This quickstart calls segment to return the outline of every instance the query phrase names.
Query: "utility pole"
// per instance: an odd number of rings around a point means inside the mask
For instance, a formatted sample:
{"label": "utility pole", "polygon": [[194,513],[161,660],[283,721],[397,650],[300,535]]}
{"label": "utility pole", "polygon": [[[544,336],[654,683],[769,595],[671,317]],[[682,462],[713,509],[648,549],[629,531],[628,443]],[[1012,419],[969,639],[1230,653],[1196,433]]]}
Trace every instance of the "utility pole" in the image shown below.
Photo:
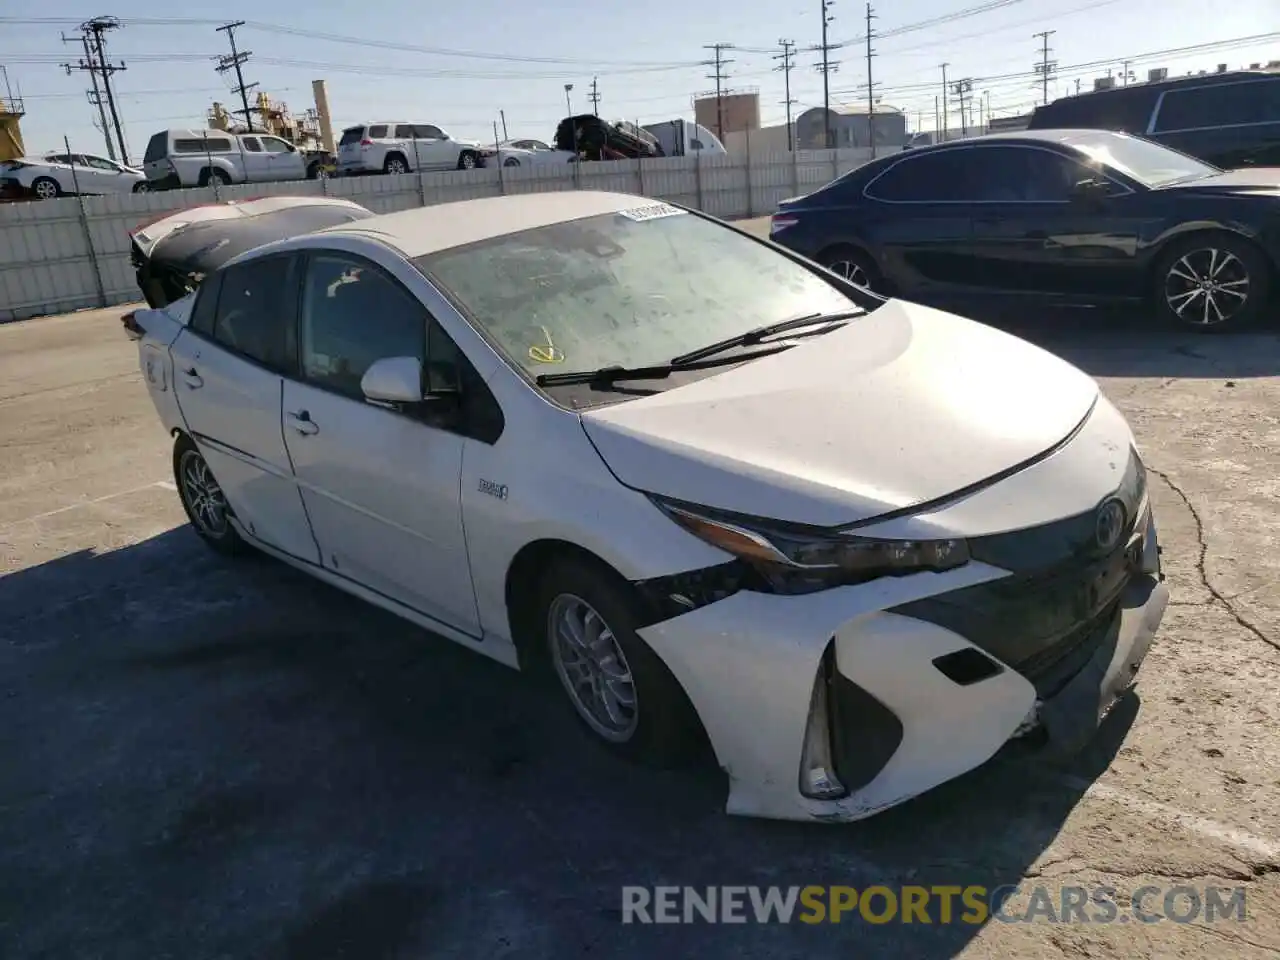
{"label": "utility pole", "polygon": [[254,132],[252,112],[249,106],[248,91],[258,85],[256,83],[247,85],[243,81],[242,66],[253,54],[249,51],[238,53],[233,30],[245,25],[245,21],[238,21],[215,28],[219,32],[226,32],[230,44],[231,56],[220,57],[215,68],[217,72],[224,73],[228,70],[234,69],[237,81],[237,88],[241,98],[244,116],[249,132]]}
{"label": "utility pole", "polygon": [[592,105],[593,113],[599,117],[599,110],[598,108],[601,97],[598,91],[598,78],[593,77],[591,87],[591,91],[588,96],[588,100]]}
{"label": "utility pole", "polygon": [[962,132],[962,136],[967,136],[969,122],[972,118],[970,114],[966,112],[966,103],[970,100],[973,87],[973,79],[966,78],[958,81],[954,84],[954,89],[959,105]]}
{"label": "utility pole", "polygon": [[1133,61],[1127,60],[1123,62],[1122,85],[1127,86],[1132,75],[1131,66]]}
{"label": "utility pole", "polygon": [[868,101],[868,134],[870,142],[871,159],[875,159],[876,155],[874,80],[872,70],[872,59],[875,54],[872,45],[873,35],[872,22],[875,17],[872,5],[869,1],[866,6],[866,50]]}
{"label": "utility pole", "polygon": [[834,146],[831,124],[830,89],[829,80],[830,74],[838,69],[839,62],[830,60],[831,45],[828,36],[828,28],[834,17],[830,12],[834,0],[821,0],[821,13],[822,17],[820,50],[822,58],[816,69],[823,75],[823,89],[825,136],[824,145],[829,149]]}
{"label": "utility pole", "polygon": [[783,72],[784,78],[784,98],[783,104],[785,108],[788,140],[788,152],[794,151],[792,113],[791,107],[797,102],[791,97],[790,80],[791,71],[794,66],[795,42],[788,40],[778,40],[781,47],[781,54],[774,55],[772,59],[782,61],[774,70]]}
{"label": "utility pole", "polygon": [[1050,52],[1049,39],[1057,31],[1047,30],[1032,35],[1042,41],[1041,60],[1034,65],[1035,71],[1040,77],[1042,89],[1042,102],[1047,105],[1048,99],[1048,89],[1049,81],[1056,69],[1057,62],[1049,59]]}
{"label": "utility pole", "polygon": [[714,67],[714,74],[707,75],[709,79],[715,79],[717,137],[723,142],[724,137],[723,126],[723,96],[727,91],[723,85],[726,78],[724,70],[725,66],[735,61],[723,57],[724,51],[733,49],[733,45],[726,43],[704,45],[704,49],[712,50],[714,55],[712,60],[704,61],[702,65]]}
{"label": "utility pole", "polygon": [[[68,75],[77,70],[89,72],[93,84],[93,90],[89,92],[90,103],[98,107],[110,158],[128,164],[128,153],[111,85],[111,76],[126,69],[125,63],[113,64],[107,61],[104,34],[121,26],[114,17],[100,17],[80,24],[81,40],[86,56],[76,64],[62,64]],[[118,153],[112,147],[110,130],[107,125],[106,115],[102,110],[101,96],[105,93],[107,106],[112,120]],[[101,78],[101,91],[97,84]],[[69,42],[69,38],[64,37],[64,42]]]}
{"label": "utility pole", "polygon": [[[74,66],[68,63],[61,64],[69,77],[75,69],[89,72],[92,89],[86,92],[89,103],[97,108],[100,120],[100,130],[104,136],[108,157],[115,162],[117,158],[116,146],[113,141],[106,114],[105,104],[98,81],[99,67],[87,34],[82,34],[79,40],[84,52],[84,59]],[[69,38],[64,33],[61,40],[65,43],[72,42],[73,38]]]}
{"label": "utility pole", "polygon": [[940,65],[942,73],[942,93],[941,100],[942,134],[941,141],[945,141],[949,132],[949,123],[947,99],[948,88],[947,79],[947,68],[950,64],[945,62]]}

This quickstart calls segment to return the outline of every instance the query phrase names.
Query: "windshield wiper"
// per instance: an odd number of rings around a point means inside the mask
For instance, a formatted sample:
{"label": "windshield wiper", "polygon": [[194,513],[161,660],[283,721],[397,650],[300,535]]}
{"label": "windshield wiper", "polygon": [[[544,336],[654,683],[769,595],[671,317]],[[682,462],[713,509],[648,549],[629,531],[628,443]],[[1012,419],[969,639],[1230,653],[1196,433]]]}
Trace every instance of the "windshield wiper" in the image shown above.
{"label": "windshield wiper", "polygon": [[780,352],[795,345],[790,343],[765,344],[761,349],[749,353],[729,357],[697,358],[641,367],[626,367],[619,365],[611,365],[592,370],[545,374],[535,377],[535,383],[539,386],[582,384],[593,384],[606,385],[623,380],[657,380],[669,378],[673,372],[704,369],[735,364]]}
{"label": "windshield wiper", "polygon": [[681,367],[736,348],[756,345],[775,335],[808,326],[829,323],[835,325],[847,320],[864,315],[865,311],[859,310],[809,314],[757,327],[740,334],[721,340],[673,358],[670,362],[673,366]]}

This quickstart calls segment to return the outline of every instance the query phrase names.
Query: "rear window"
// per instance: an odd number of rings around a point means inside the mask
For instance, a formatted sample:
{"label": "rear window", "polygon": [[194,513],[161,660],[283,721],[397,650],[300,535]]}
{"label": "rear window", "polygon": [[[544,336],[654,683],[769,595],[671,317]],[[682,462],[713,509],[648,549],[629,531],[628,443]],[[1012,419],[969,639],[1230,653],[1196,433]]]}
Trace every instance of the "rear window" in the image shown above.
{"label": "rear window", "polygon": [[233,145],[229,139],[218,137],[208,137],[206,138],[178,138],[174,140],[174,152],[179,153],[185,153],[189,154],[230,152]]}
{"label": "rear window", "polygon": [[1155,129],[1160,132],[1260,123],[1280,122],[1280,82],[1274,79],[1241,83],[1232,83],[1173,90],[1167,93],[1162,101]]}
{"label": "rear window", "polygon": [[156,134],[151,137],[146,148],[144,158],[144,162],[153,162],[161,160],[166,156],[167,142],[167,135],[164,131]]}
{"label": "rear window", "polygon": [[363,138],[364,126],[358,126],[345,129],[339,142],[339,146],[346,146],[356,144]]}
{"label": "rear window", "polygon": [[368,129],[368,137],[371,139],[384,139],[388,137],[388,126],[384,124],[370,126]]}

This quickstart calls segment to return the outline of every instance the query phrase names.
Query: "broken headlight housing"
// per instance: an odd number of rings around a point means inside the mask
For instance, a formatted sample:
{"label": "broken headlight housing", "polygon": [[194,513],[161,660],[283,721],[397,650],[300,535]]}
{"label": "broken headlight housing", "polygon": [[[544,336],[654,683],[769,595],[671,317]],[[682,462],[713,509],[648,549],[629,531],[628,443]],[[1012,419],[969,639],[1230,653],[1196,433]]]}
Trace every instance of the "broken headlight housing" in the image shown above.
{"label": "broken headlight housing", "polygon": [[650,499],[672,520],[703,541],[737,557],[758,575],[766,589],[779,594],[801,594],[892,576],[902,576],[922,572],[940,572],[963,566],[971,559],[967,542],[962,539],[894,540],[863,537],[837,530],[799,527],[765,519],[737,516],[652,495]]}

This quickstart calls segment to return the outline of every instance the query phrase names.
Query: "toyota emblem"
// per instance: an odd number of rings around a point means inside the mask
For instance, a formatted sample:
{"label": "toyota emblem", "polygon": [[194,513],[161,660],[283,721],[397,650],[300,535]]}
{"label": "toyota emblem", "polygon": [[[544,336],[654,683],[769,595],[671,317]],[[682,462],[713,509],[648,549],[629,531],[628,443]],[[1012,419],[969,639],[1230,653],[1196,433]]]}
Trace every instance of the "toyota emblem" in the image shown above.
{"label": "toyota emblem", "polygon": [[1118,544],[1124,529],[1126,518],[1126,512],[1123,504],[1118,499],[1107,500],[1099,509],[1096,518],[1095,537],[1098,547],[1105,551],[1110,551]]}

